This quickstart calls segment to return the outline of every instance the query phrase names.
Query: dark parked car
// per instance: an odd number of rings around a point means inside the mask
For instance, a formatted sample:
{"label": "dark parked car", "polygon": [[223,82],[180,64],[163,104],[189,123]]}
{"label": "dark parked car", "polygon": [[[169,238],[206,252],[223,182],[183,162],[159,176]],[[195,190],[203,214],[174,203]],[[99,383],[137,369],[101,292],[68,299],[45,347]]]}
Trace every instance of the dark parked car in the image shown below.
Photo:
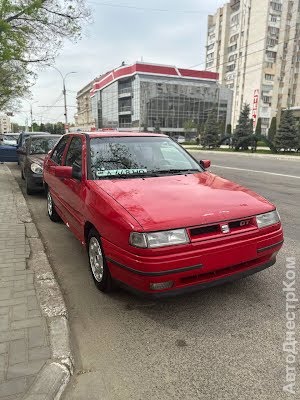
{"label": "dark parked car", "polygon": [[36,135],[48,135],[51,133],[47,132],[22,132],[19,136],[17,144],[18,164],[21,165],[21,170],[22,172],[23,161],[24,155],[21,153],[24,153],[25,149],[24,147],[26,139],[31,136]]}
{"label": "dark parked car", "polygon": [[49,135],[32,135],[26,139],[24,148],[20,151],[22,151],[21,155],[23,156],[22,169],[22,176],[25,180],[26,186],[26,191],[29,195],[35,192],[43,189],[43,167],[44,159],[47,154],[54,146],[61,136],[61,135]]}

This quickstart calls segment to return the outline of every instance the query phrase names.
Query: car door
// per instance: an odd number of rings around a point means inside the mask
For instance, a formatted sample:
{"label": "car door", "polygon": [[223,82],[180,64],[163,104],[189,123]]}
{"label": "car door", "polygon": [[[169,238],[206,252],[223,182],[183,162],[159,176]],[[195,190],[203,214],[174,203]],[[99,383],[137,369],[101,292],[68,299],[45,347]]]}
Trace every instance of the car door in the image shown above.
{"label": "car door", "polygon": [[62,191],[62,201],[66,210],[67,223],[75,235],[81,240],[83,239],[84,221],[84,216],[83,212],[85,207],[84,194],[85,196],[85,180],[83,164],[83,135],[74,135],[71,140],[64,158],[63,165],[71,167],[77,171],[77,176],[70,179],[63,179],[64,187]]}
{"label": "car door", "polygon": [[45,166],[44,179],[49,188],[55,205],[59,210],[64,220],[66,212],[64,205],[63,207],[62,195],[62,191],[64,188],[64,184],[63,179],[55,176],[54,167],[62,164],[67,146],[70,139],[70,135],[64,135],[61,139],[56,145],[52,153]]}

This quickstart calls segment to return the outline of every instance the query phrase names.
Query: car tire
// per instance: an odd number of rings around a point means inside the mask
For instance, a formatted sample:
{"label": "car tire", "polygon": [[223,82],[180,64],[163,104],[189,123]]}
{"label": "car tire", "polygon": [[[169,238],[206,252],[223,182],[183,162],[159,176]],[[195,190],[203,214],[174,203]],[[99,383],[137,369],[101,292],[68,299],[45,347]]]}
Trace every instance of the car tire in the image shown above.
{"label": "car tire", "polygon": [[28,181],[25,177],[25,181],[26,193],[28,195],[33,195],[35,192],[35,190],[31,188],[29,184],[28,185]]}
{"label": "car tire", "polygon": [[100,236],[95,229],[91,229],[88,235],[87,246],[88,244],[88,251],[89,263],[92,276],[95,284],[98,289],[103,292],[107,293],[113,291],[113,282],[106,260],[102,245]]}
{"label": "car tire", "polygon": [[47,209],[48,215],[51,221],[56,222],[62,221],[60,217],[56,211],[54,203],[49,189],[47,191]]}

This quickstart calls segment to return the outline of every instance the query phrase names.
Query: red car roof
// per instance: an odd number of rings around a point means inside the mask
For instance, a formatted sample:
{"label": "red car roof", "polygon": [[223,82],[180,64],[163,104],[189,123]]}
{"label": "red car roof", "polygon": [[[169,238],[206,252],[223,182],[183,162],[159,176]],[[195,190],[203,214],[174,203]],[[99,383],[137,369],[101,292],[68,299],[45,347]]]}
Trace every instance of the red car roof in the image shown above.
{"label": "red car roof", "polygon": [[167,135],[155,133],[143,132],[129,132],[109,131],[102,131],[98,132],[81,132],[79,133],[87,134],[91,137],[140,137],[167,137]]}

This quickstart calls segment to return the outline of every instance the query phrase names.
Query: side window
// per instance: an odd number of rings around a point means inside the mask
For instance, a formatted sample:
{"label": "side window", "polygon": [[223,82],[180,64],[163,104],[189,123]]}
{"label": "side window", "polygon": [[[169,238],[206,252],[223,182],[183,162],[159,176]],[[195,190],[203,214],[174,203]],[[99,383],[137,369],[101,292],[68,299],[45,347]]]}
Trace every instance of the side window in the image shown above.
{"label": "side window", "polygon": [[75,165],[81,168],[82,164],[82,139],[79,137],[73,137],[72,139],[66,155],[65,164],[67,166],[71,166]]}
{"label": "side window", "polygon": [[59,141],[54,150],[51,157],[52,160],[59,165],[61,165],[63,155],[69,136],[65,136],[67,137],[64,137]]}

